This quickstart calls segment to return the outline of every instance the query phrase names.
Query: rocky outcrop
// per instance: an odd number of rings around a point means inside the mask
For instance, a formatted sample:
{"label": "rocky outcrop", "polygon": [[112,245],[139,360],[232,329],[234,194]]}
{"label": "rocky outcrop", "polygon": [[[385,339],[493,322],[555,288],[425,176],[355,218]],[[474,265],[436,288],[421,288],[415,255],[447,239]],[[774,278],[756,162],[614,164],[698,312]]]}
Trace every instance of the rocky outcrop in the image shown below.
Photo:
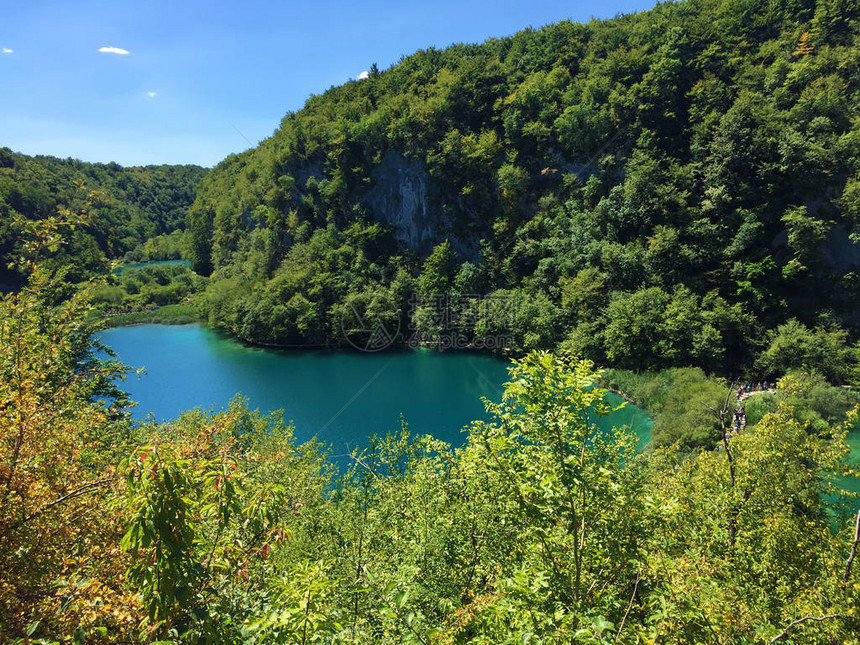
{"label": "rocky outcrop", "polygon": [[408,159],[400,153],[388,151],[373,172],[374,186],[362,200],[377,220],[391,226],[398,241],[410,248],[420,251],[425,251],[437,243],[445,227],[440,210],[431,207],[428,190],[430,177],[422,161],[415,159]]}
{"label": "rocky outcrop", "polygon": [[849,235],[848,231],[842,225],[835,225],[831,229],[823,249],[823,260],[834,272],[844,273],[860,266],[860,246]]}

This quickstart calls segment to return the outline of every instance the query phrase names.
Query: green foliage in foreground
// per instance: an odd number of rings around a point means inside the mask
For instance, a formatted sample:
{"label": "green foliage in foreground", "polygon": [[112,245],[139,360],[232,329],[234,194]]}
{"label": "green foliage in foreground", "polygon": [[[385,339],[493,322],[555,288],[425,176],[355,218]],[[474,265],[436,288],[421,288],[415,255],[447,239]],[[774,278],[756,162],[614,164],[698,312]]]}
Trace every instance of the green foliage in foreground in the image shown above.
{"label": "green foliage in foreground", "polygon": [[845,428],[837,424],[807,424],[793,401],[816,394],[816,381],[786,376],[779,386],[786,396],[724,450],[684,454],[673,448],[636,456],[634,437],[622,429],[600,433],[592,420],[608,411],[591,362],[536,351],[513,363],[501,402],[486,402],[490,420],[471,424],[465,446],[455,449],[428,436],[411,437],[406,428],[353,454],[346,472],[335,472],[321,445],[297,445],[280,415],[262,417],[237,400],[223,413],[188,412],[169,424],[131,428],[123,412],[100,401],[117,366],[100,366],[89,356],[83,293],[58,304],[56,286],[36,271],[30,287],[0,301],[0,497],[0,572],[0,638],[152,643],[475,643],[764,643],[783,633],[802,643],[860,643],[860,569],[848,558],[854,527],[838,505],[837,477],[844,476]]}
{"label": "green foliage in foreground", "polygon": [[[457,451],[429,437],[410,437],[406,429],[355,453],[347,473],[335,476],[317,445],[295,446],[283,421],[248,412],[239,400],[221,414],[192,413],[162,428],[150,428],[151,444],[136,451],[128,463],[128,531],[122,543],[134,555],[130,571],[147,610],[147,637],[180,642],[269,643],[538,643],[767,642],[800,616],[833,617],[792,627],[790,634],[803,643],[858,642],[860,583],[853,568],[844,579],[853,526],[832,532],[823,500],[845,455],[844,430],[834,425],[819,433],[802,423],[786,400],[730,445],[730,456],[709,450],[684,459],[673,448],[635,457],[633,438],[622,430],[600,435],[589,420],[607,411],[600,389],[587,389],[596,375],[589,363],[536,352],[513,364],[501,403],[486,403],[492,420],[472,424],[467,444]],[[803,381],[786,379],[782,389],[799,394],[807,387]]]}

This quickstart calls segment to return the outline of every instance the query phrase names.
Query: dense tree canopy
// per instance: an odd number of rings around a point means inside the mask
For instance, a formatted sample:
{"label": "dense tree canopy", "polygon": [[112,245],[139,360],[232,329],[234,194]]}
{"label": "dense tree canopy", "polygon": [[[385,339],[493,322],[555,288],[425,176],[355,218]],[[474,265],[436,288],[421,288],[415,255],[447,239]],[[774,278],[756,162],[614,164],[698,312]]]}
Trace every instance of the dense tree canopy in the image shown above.
{"label": "dense tree canopy", "polygon": [[[413,291],[510,296],[534,311],[506,323],[516,349],[563,344],[598,360],[636,368],[698,365],[706,369],[776,369],[776,363],[754,360],[772,330],[794,319],[808,328],[842,329],[856,338],[857,254],[848,238],[856,232],[860,157],[858,121],[857,3],[795,0],[772,3],[723,3],[712,0],[661,3],[649,11],[583,25],[564,22],[481,44],[422,50],[387,69],[310,98],[302,110],[287,115],[276,133],[257,148],[225,159],[202,183],[188,218],[186,248],[197,271],[212,272],[210,319],[246,340],[274,343],[338,343],[335,312],[352,295],[367,290],[390,290],[395,275],[414,278]],[[458,285],[450,261],[467,266],[469,281]],[[256,325],[261,309],[271,313],[278,325]],[[556,333],[535,331],[535,319],[551,321]],[[489,327],[473,316],[467,337]],[[426,328],[426,310],[419,309],[415,327]],[[444,263],[438,245],[448,241]],[[305,273],[313,279],[285,279]]]}
{"label": "dense tree canopy", "polygon": [[[783,634],[803,643],[858,643],[860,575],[849,554],[854,530],[835,486],[844,473],[845,428],[837,421],[806,422],[822,382],[805,376],[785,377],[775,396],[725,451],[703,451],[688,456],[672,448],[635,456],[635,438],[623,429],[600,432],[593,420],[608,411],[592,363],[536,351],[513,363],[501,402],[486,402],[490,420],[473,423],[460,450],[403,428],[353,454],[348,467],[338,473],[319,444],[296,445],[280,414],[263,417],[237,399],[223,413],[192,411],[169,423],[130,426],[121,411],[94,399],[111,367],[81,360],[89,356],[78,297],[59,307],[49,299],[53,283],[37,274],[25,290],[0,301],[0,495],[7,501],[0,508],[0,639],[33,638],[42,642],[275,643],[517,643],[766,642]],[[675,374],[675,383],[702,377]]]}

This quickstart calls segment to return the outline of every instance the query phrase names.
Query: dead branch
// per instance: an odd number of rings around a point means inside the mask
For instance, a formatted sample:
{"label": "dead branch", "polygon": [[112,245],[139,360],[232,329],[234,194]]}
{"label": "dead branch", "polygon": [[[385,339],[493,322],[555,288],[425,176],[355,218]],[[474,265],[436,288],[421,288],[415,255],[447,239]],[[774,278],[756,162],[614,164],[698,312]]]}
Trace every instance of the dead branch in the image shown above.
{"label": "dead branch", "polygon": [[42,506],[16,522],[10,525],[7,530],[12,531],[31,521],[43,513],[58,505],[70,500],[86,494],[112,481],[113,477],[107,477],[101,479],[86,483],[72,491]]}

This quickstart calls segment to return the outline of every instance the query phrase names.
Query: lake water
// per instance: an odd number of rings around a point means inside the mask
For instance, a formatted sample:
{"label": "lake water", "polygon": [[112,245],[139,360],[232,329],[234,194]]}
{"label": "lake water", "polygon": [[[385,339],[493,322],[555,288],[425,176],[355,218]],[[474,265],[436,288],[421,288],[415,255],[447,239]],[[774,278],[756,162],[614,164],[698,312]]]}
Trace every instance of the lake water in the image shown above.
{"label": "lake water", "polygon": [[[850,449],[848,460],[853,466],[855,470],[860,470],[860,427],[855,426],[849,433],[847,439],[847,443]],[[855,477],[841,483],[847,489],[860,494],[860,477]],[[860,509],[860,498],[853,503],[854,510]]]}
{"label": "lake water", "polygon": [[[237,392],[249,398],[250,407],[266,412],[283,408],[287,420],[294,421],[296,438],[301,442],[315,437],[331,445],[336,456],[364,443],[367,437],[399,430],[401,414],[414,434],[429,434],[453,444],[460,444],[466,439],[461,429],[473,420],[486,418],[481,396],[499,402],[507,373],[507,361],[474,352],[449,353],[426,350],[377,354],[311,351],[277,351],[248,347],[202,325],[144,325],[106,330],[99,334],[101,341],[112,348],[127,366],[146,369],[146,376],[130,375],[122,386],[139,405],[132,411],[139,420],[152,413],[159,421],[177,417],[181,411],[197,407],[222,409]],[[601,420],[602,426],[627,425],[639,436],[641,448],[650,438],[651,420],[643,410],[630,405]],[[622,402],[617,395],[608,394],[611,404]]]}
{"label": "lake water", "polygon": [[140,269],[155,266],[163,266],[178,265],[190,267],[189,261],[180,259],[175,260],[167,260],[149,261],[136,263],[132,263],[116,267],[112,272],[116,276],[121,276],[124,271],[131,269]]}

